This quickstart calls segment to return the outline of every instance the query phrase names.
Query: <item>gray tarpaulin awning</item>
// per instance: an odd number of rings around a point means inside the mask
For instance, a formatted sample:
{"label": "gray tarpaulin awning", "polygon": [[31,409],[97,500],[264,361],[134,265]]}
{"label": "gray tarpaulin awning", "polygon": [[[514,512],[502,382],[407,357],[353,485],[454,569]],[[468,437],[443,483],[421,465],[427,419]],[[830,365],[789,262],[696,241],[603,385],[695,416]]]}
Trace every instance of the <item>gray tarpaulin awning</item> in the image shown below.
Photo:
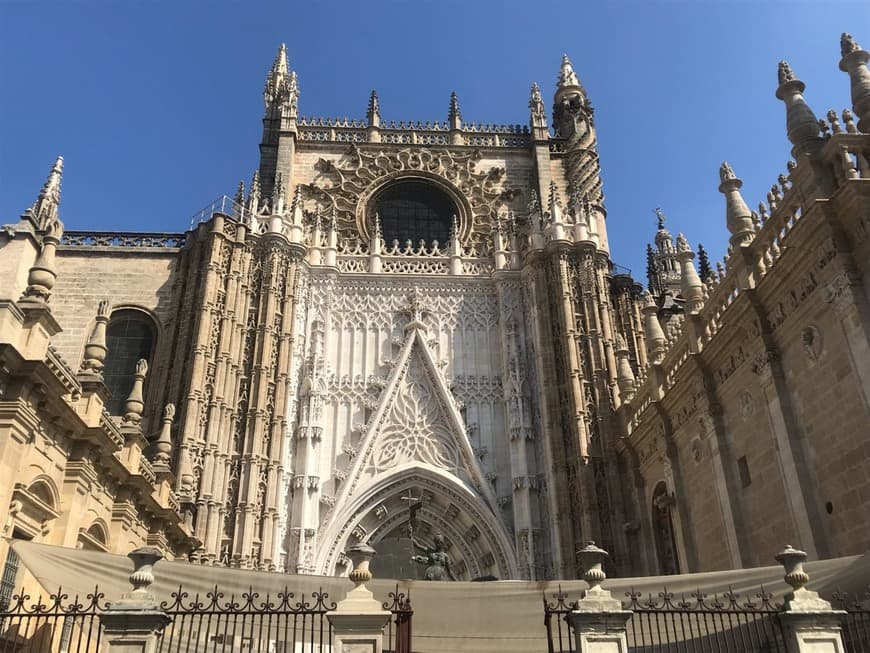
{"label": "gray tarpaulin awning", "polygon": [[[575,600],[587,584],[578,580],[557,581],[434,582],[418,581],[397,581],[403,592],[410,588],[413,610],[413,646],[416,653],[527,653],[546,650],[546,635],[543,623],[542,593],[555,593],[560,585],[570,600]],[[217,585],[228,598],[233,593],[237,598],[251,587],[263,597],[267,594],[274,596],[286,587],[298,597],[322,589],[334,600],[340,600],[352,584],[345,578],[283,574],[201,566],[179,561],[160,561],[155,568],[155,584],[151,587],[160,600],[168,600],[180,584],[192,598],[197,592],[203,597]],[[131,589],[127,579],[133,564],[125,556],[16,541],[14,547],[23,565],[50,594],[61,588],[70,596],[88,594],[97,584],[110,602]],[[787,591],[780,565],[760,568],[670,576],[608,579],[604,585],[619,599],[630,589],[655,596],[665,587],[678,596],[699,590],[710,595],[732,590],[744,598],[754,598],[761,585],[779,598]],[[811,578],[809,586],[828,597],[838,588],[848,592],[864,591],[870,584],[870,554],[808,563],[806,568]],[[375,579],[369,585],[377,598],[384,601],[397,584],[395,580]]]}

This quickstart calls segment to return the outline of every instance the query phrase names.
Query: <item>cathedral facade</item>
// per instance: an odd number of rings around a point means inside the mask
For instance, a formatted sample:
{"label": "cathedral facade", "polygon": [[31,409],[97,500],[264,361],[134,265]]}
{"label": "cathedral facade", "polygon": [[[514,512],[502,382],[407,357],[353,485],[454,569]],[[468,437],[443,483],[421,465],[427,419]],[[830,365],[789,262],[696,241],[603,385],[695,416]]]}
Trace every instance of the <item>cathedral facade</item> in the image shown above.
{"label": "cathedral facade", "polygon": [[784,62],[778,74],[793,159],[757,211],[751,211],[740,194],[741,181],[726,162],[719,172],[731,247],[718,268],[661,220],[649,258],[648,290],[613,263],[609,248],[593,108],[569,60],[563,57],[550,120],[538,85],[531,86],[528,127],[468,123],[452,95],[446,122],[395,123],[384,120],[374,91],[364,120],[304,118],[299,111],[300,91],[283,46],[267,76],[260,164],[249,185],[212,205],[188,232],[172,234],[65,231],[59,217],[62,159],[54,167],[35,204],[0,235],[0,467],[9,481],[0,490],[4,536],[119,552],[147,543],[202,564],[317,574],[343,573],[348,545],[403,540],[413,505],[415,537],[426,544],[442,533],[458,579],[575,577],[575,551],[591,539],[611,553],[611,572],[620,575],[682,572],[758,565],[787,541],[820,558],[863,552],[870,544],[870,307],[868,301],[870,202],[870,55],[844,34],[840,67],[849,74],[854,112],[818,121],[802,96],[804,86]]}

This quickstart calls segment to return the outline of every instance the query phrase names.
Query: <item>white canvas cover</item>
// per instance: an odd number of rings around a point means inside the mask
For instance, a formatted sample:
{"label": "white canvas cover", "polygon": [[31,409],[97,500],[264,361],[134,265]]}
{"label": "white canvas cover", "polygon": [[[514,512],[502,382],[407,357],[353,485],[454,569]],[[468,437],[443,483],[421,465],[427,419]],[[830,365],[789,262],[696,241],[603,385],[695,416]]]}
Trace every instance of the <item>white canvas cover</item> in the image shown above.
{"label": "white canvas cover", "polygon": [[[587,584],[579,580],[550,581],[436,582],[375,579],[368,585],[378,599],[385,600],[398,583],[402,591],[410,590],[413,609],[413,651],[421,653],[534,653],[547,651],[543,614],[542,594],[552,595],[560,586],[570,600],[576,599]],[[228,598],[232,593],[238,597],[252,588],[263,597],[288,589],[298,597],[321,589],[329,594],[331,600],[339,601],[353,585],[344,578],[248,571],[196,565],[180,561],[161,561],[155,567],[155,583],[151,588],[160,600],[171,600],[171,593],[182,585],[192,598],[198,592],[202,598],[217,585]],[[132,562],[125,556],[16,541],[13,546],[23,564],[49,594],[61,588],[72,597],[78,594],[83,597],[97,585],[110,602],[131,588],[127,579],[132,569]],[[619,599],[631,588],[655,596],[665,587],[678,596],[700,590],[710,595],[732,590],[744,598],[754,597],[761,585],[779,599],[786,591],[782,566],[654,577],[608,579],[604,585]],[[856,556],[806,563],[811,580],[809,587],[828,597],[837,589],[849,592],[863,591],[870,583],[870,555]]]}

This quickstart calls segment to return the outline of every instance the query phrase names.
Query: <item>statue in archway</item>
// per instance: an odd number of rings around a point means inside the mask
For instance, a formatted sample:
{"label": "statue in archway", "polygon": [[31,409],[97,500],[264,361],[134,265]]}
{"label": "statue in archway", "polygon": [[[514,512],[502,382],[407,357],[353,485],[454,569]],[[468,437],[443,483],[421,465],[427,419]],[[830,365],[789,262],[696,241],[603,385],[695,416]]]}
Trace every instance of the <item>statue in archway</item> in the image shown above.
{"label": "statue in archway", "polygon": [[412,555],[412,560],[420,564],[425,565],[424,579],[434,581],[457,580],[450,566],[451,561],[450,556],[444,549],[445,545],[443,536],[439,533],[434,536],[434,547],[431,549],[419,543],[416,539],[411,539],[414,547],[426,555]]}

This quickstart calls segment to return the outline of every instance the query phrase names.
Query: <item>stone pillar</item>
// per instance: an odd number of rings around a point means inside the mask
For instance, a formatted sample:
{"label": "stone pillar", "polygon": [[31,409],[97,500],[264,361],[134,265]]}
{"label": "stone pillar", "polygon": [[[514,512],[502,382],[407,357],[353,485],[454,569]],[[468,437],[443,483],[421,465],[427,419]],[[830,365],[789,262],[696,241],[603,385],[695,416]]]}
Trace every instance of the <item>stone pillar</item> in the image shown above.
{"label": "stone pillar", "polygon": [[591,542],[577,553],[584,573],[583,578],[590,586],[578,602],[576,609],[567,616],[575,637],[576,653],[627,653],[626,623],[633,613],[629,610],[624,610],[620,601],[612,597],[611,592],[602,588],[601,584],[607,578],[601,566],[609,554]]}
{"label": "stone pillar", "polygon": [[360,544],[351,547],[347,552],[353,564],[353,570],[349,576],[355,586],[337,606],[336,610],[326,614],[333,628],[333,653],[382,653],[383,647],[384,628],[391,617],[391,612],[385,610],[364,585],[373,578],[369,568],[370,559],[375,555],[375,550],[368,545]]}
{"label": "stone pillar", "polygon": [[153,565],[164,556],[154,547],[144,547],[132,551],[128,556],[133,560],[134,570],[129,579],[133,587],[133,591],[122,596],[120,600],[111,603],[108,609],[99,616],[104,630],[102,649],[104,653],[156,653],[165,627],[172,619],[160,609],[156,599],[149,589],[154,580]]}
{"label": "stone pillar", "polygon": [[779,614],[789,653],[844,653],[845,650],[841,635],[841,621],[846,611],[833,610],[829,602],[821,598],[817,592],[805,588],[810,576],[802,568],[808,554],[788,546],[774,558],[786,569],[785,581],[792,587],[793,591],[785,596],[784,610]]}

